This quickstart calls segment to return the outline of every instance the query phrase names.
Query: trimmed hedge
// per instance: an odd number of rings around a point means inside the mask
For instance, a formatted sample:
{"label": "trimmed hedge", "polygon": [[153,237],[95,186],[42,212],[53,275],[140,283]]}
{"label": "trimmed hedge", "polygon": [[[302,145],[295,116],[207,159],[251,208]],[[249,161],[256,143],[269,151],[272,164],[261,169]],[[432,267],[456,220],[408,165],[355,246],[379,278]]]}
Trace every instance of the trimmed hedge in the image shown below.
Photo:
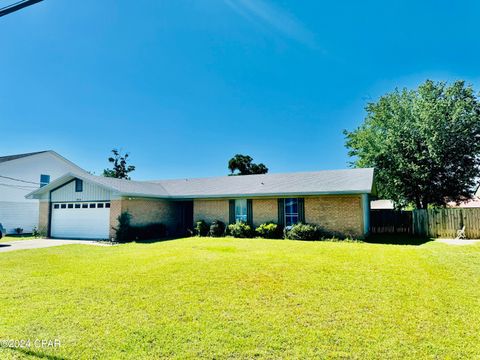
{"label": "trimmed hedge", "polygon": [[210,229],[206,222],[204,220],[200,220],[196,222],[195,230],[194,228],[195,235],[200,236],[207,236]]}
{"label": "trimmed hedge", "polygon": [[221,237],[225,235],[226,226],[223,222],[219,220],[215,220],[210,226],[208,234],[211,237]]}
{"label": "trimmed hedge", "polygon": [[228,225],[228,234],[236,238],[250,238],[254,237],[255,233],[252,227],[244,222],[238,221],[234,224],[232,224]]}
{"label": "trimmed hedge", "polygon": [[315,240],[319,240],[323,237],[323,232],[321,228],[316,225],[311,224],[297,223],[289,228],[285,228],[284,235],[286,239],[297,240],[308,240],[310,241]]}
{"label": "trimmed hedge", "polygon": [[130,226],[129,231],[129,238],[135,240],[151,240],[160,238],[165,237],[166,233],[166,228],[164,224],[160,223],[152,223],[147,225],[135,226]]}
{"label": "trimmed hedge", "polygon": [[283,237],[282,228],[281,226],[272,222],[262,224],[256,228],[256,234],[260,237],[268,239],[280,239]]}
{"label": "trimmed hedge", "polygon": [[128,242],[136,240],[151,240],[160,238],[165,237],[166,233],[166,228],[164,224],[160,223],[154,223],[143,225],[131,225],[131,220],[132,216],[127,212],[122,212],[117,219],[118,221],[118,226],[114,229],[116,233],[115,238],[117,242]]}

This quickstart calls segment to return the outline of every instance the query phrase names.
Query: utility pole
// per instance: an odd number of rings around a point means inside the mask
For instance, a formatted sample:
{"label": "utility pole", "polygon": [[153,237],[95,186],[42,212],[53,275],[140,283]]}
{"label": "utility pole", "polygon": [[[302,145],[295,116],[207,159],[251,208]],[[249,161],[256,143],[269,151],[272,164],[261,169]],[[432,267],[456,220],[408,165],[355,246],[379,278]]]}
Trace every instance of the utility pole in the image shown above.
{"label": "utility pole", "polygon": [[10,5],[0,8],[0,17],[4,16],[27,7],[35,4],[44,0],[21,0],[19,1],[14,3]]}

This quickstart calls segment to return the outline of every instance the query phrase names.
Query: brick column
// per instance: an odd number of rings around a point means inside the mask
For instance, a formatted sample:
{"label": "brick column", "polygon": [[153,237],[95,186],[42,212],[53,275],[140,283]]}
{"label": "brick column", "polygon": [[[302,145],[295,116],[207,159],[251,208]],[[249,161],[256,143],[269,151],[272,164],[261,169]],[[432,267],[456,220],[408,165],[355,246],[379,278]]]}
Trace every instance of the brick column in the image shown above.
{"label": "brick column", "polygon": [[109,228],[110,226],[109,233],[109,237],[111,238],[115,238],[115,232],[114,228],[118,227],[118,222],[117,218],[119,217],[122,212],[122,200],[113,200],[111,201],[110,202],[110,223]]}

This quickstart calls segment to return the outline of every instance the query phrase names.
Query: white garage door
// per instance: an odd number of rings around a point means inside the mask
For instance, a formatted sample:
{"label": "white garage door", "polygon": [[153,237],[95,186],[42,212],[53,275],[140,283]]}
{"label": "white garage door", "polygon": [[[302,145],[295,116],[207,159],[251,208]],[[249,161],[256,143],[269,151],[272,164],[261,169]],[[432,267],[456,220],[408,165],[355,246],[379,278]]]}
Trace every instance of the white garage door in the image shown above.
{"label": "white garage door", "polygon": [[90,239],[109,239],[110,209],[110,202],[85,202],[77,203],[73,202],[71,203],[52,203],[51,236],[55,238]]}

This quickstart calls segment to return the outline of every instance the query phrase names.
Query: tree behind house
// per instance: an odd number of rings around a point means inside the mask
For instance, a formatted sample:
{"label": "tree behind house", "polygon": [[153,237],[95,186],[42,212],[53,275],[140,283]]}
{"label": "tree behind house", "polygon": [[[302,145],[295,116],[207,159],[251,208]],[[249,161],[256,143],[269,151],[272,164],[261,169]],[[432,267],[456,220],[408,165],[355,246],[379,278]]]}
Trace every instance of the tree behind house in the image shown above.
{"label": "tree behind house", "polygon": [[245,175],[260,174],[264,174],[268,173],[268,168],[262,163],[257,164],[253,163],[253,158],[247,155],[237,154],[229,160],[228,167],[231,173],[230,175]]}
{"label": "tree behind house", "polygon": [[426,81],[415,90],[396,90],[392,93],[384,95],[375,103],[369,103],[366,107],[367,115],[363,125],[351,132],[345,131],[346,143],[350,156],[354,157],[353,165],[357,167],[375,167],[377,191],[382,198],[391,199],[399,206],[411,204],[418,208],[426,208],[430,205],[444,206],[448,201],[461,201],[471,198],[476,177],[480,174],[480,104],[471,86],[465,86],[464,81],[457,81],[450,85],[443,82]]}
{"label": "tree behind house", "polygon": [[104,177],[109,177],[130,180],[129,174],[135,170],[135,166],[127,164],[129,155],[127,152],[123,156],[120,151],[114,148],[111,152],[112,152],[113,156],[109,157],[108,161],[113,164],[113,169],[106,169],[102,172]]}

